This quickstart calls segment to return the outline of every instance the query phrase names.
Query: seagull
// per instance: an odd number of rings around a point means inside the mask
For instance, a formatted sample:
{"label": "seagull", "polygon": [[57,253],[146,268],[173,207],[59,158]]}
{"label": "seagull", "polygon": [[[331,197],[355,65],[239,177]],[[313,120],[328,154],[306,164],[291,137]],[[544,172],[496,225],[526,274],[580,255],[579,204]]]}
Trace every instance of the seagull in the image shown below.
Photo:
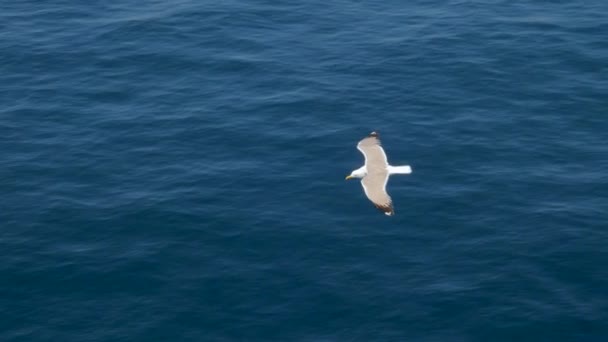
{"label": "seagull", "polygon": [[413,171],[409,165],[399,166],[392,166],[388,164],[387,158],[380,142],[378,133],[372,132],[358,143],[357,148],[365,156],[365,165],[353,171],[346,178],[346,180],[356,178],[360,178],[363,189],[367,197],[374,205],[377,208],[389,216],[394,215],[394,210],[391,199],[386,190],[386,185],[391,174],[409,174]]}

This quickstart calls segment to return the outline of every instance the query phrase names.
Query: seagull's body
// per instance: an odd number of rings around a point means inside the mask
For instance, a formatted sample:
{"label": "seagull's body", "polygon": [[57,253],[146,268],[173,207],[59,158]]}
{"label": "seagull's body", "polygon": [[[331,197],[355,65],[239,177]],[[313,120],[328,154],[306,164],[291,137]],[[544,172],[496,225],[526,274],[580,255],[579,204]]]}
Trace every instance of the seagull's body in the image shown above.
{"label": "seagull's body", "polygon": [[363,139],[358,143],[357,147],[363,154],[365,158],[365,165],[353,171],[345,179],[360,178],[365,193],[369,200],[380,210],[389,216],[394,215],[394,210],[391,199],[386,190],[386,185],[391,174],[409,174],[413,171],[410,166],[392,166],[388,164],[387,158],[376,132],[372,132],[370,135]]}

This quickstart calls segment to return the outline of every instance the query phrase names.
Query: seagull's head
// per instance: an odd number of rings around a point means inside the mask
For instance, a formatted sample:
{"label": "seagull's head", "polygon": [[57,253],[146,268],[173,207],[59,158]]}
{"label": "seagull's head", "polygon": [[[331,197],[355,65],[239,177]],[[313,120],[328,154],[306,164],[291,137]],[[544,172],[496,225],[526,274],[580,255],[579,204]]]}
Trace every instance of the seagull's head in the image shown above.
{"label": "seagull's head", "polygon": [[355,178],[362,178],[366,176],[367,172],[367,171],[364,165],[363,167],[360,168],[353,171],[352,171],[350,175],[346,176],[345,180],[347,180]]}

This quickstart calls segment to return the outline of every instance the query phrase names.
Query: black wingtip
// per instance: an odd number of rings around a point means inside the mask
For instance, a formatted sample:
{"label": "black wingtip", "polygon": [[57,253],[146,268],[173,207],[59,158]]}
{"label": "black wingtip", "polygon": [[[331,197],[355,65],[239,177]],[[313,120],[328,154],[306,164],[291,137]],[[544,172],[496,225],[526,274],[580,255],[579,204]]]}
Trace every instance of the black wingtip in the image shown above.
{"label": "black wingtip", "polygon": [[382,211],[385,215],[390,216],[394,215],[394,207],[393,209],[392,205],[379,205],[374,203],[374,205],[378,210]]}

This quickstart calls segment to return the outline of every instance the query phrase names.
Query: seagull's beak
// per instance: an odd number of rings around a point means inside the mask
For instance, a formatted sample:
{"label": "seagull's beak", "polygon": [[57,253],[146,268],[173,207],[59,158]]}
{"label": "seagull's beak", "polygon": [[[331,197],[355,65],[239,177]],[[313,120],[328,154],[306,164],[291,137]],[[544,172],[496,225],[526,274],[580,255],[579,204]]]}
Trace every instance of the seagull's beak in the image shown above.
{"label": "seagull's beak", "polygon": [[346,176],[345,180],[348,180],[354,178],[353,176],[349,175],[347,176]]}

